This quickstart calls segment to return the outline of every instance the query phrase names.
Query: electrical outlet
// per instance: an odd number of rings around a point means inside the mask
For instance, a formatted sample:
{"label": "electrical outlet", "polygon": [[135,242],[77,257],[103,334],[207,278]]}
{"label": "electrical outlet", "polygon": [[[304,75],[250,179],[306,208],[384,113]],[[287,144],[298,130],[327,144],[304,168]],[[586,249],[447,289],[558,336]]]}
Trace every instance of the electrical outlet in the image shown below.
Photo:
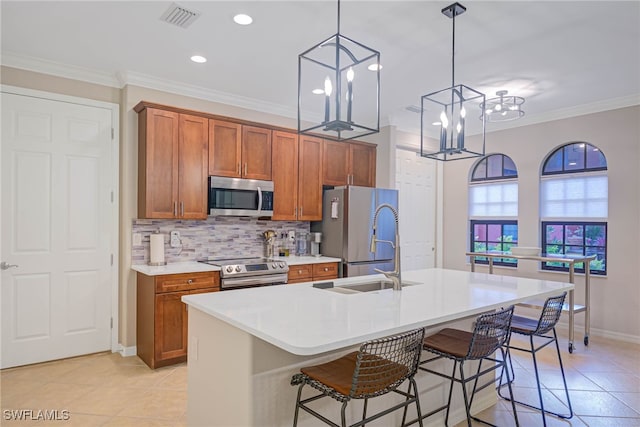
{"label": "electrical outlet", "polygon": [[141,246],[142,244],[142,234],[140,233],[133,233],[132,245],[135,246]]}
{"label": "electrical outlet", "polygon": [[177,231],[171,231],[170,234],[170,246],[173,247],[180,247],[182,243],[181,244],[180,233]]}
{"label": "electrical outlet", "polygon": [[294,232],[293,230],[288,232],[288,239],[293,242],[295,239],[295,230]]}

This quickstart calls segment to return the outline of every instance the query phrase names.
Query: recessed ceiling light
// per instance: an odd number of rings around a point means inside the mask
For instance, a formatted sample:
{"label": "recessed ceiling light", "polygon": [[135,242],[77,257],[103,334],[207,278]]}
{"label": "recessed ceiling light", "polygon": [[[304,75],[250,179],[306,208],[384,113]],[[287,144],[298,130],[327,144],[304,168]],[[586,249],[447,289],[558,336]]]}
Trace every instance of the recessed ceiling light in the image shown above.
{"label": "recessed ceiling light", "polygon": [[248,15],[244,14],[238,14],[233,17],[234,22],[235,22],[240,25],[248,25],[252,23],[253,21],[252,17]]}
{"label": "recessed ceiling light", "polygon": [[204,57],[199,55],[194,55],[193,57],[192,55],[190,59],[194,62],[199,63],[204,63],[208,60]]}
{"label": "recessed ceiling light", "polygon": [[379,64],[375,63],[370,65],[366,68],[371,71],[376,71],[383,68],[381,64]]}
{"label": "recessed ceiling light", "polygon": [[323,89],[317,88],[312,90],[312,93],[318,95],[323,94],[325,93]]}

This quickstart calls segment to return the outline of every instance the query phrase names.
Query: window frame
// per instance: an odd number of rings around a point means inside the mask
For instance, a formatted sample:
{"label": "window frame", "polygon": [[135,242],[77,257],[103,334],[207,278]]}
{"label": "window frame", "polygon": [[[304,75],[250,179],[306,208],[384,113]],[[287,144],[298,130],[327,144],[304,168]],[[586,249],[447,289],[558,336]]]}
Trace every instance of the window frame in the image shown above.
{"label": "window frame", "polygon": [[[475,247],[475,243],[485,243],[488,252],[489,244],[500,244],[503,250],[505,242],[500,241],[493,242],[488,240],[488,232],[487,235],[487,240],[481,242],[475,240],[475,235],[474,230],[476,225],[495,225],[499,224],[501,227],[501,236],[504,236],[504,225],[514,225],[518,227],[518,219],[494,219],[490,220],[484,219],[470,219],[469,238],[469,252],[476,252]],[[503,258],[494,258],[493,265],[516,268],[518,264],[518,260],[514,258],[510,258],[507,256]],[[475,258],[475,262],[479,264],[489,264],[487,257],[477,256]],[[514,242],[507,242],[512,246],[517,246],[518,240]]]}
{"label": "window frame", "polygon": [[[517,168],[512,158],[504,154],[500,153],[494,153],[484,157],[476,163],[471,172],[471,176],[470,183],[474,183],[490,181],[501,180],[514,180],[518,178]],[[488,177],[489,167],[488,169],[489,158],[493,157],[496,156],[501,156],[501,166],[502,172],[500,176],[492,177]],[[516,173],[515,175],[505,175],[505,158],[509,158],[509,159],[514,165]],[[477,169],[483,163],[486,165],[485,170],[485,178],[474,178]]]}
{"label": "window frame", "polygon": [[[594,270],[590,268],[590,274],[594,275],[607,276],[608,242],[608,221],[577,221],[555,220],[543,220],[541,223],[542,244],[542,252],[546,254],[547,246],[560,246],[563,248],[562,254],[567,252],[563,249],[568,246],[582,248],[582,255],[585,255],[587,248],[601,248],[604,253],[604,270]],[[570,244],[566,243],[566,233],[565,226],[581,226],[585,228],[588,226],[603,226],[605,233],[604,246],[594,245],[586,245],[586,235],[583,231],[582,244]],[[546,227],[549,225],[561,225],[563,229],[562,233],[563,239],[562,243],[547,243],[547,236]],[[559,271],[568,272],[570,267],[565,262],[562,266],[557,266],[549,265],[551,262],[541,262],[541,269],[549,271]],[[585,268],[584,263],[575,263],[575,273],[585,273]]]}
{"label": "window frame", "polygon": [[[604,171],[608,170],[608,166],[606,164],[606,157],[600,149],[592,144],[585,142],[571,142],[563,145],[557,148],[548,155],[544,161],[541,173],[542,177],[557,175],[571,174],[589,172]],[[585,145],[583,162],[584,166],[583,168],[570,169],[570,170],[565,169],[565,148],[581,144]],[[589,147],[596,149],[601,153],[605,161],[605,166],[601,167],[587,167],[587,155]],[[546,171],[548,163],[559,150],[562,155],[562,170],[558,171]]]}

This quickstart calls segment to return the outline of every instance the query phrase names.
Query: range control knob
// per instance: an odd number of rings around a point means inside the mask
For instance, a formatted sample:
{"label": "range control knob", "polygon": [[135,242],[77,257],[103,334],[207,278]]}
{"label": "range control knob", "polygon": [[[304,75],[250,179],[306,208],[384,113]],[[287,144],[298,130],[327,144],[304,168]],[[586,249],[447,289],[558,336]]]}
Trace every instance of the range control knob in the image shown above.
{"label": "range control knob", "polygon": [[235,271],[237,272],[240,272],[241,271],[241,267],[242,266],[238,265],[235,267]]}
{"label": "range control knob", "polygon": [[277,263],[272,263],[272,268],[276,269],[278,265]]}
{"label": "range control knob", "polygon": [[284,268],[285,267],[285,263],[284,262],[280,262],[279,265],[280,268]]}
{"label": "range control knob", "polygon": [[231,266],[227,266],[226,269],[227,272],[229,273],[233,271],[233,267]]}

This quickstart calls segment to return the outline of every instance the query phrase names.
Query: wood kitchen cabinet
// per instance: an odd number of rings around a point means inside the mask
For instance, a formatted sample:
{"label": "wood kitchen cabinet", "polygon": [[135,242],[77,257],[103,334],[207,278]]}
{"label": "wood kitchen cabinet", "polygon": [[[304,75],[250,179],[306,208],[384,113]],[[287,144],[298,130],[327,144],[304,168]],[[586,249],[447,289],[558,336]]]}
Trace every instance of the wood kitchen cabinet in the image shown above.
{"label": "wood kitchen cabinet", "polygon": [[136,109],[139,114],[138,128],[139,132],[138,197],[138,214],[139,218],[164,219],[207,219],[208,127],[208,120],[201,117],[157,109],[144,107],[140,110]]}
{"label": "wood kitchen cabinet", "polygon": [[264,180],[272,180],[272,167],[271,160],[272,150],[271,129],[264,128],[211,119],[209,123],[209,175]]}
{"label": "wood kitchen cabinet", "polygon": [[138,272],[137,280],[137,355],[152,369],[163,366],[179,363],[186,361],[187,351],[187,332],[188,324],[187,307],[181,300],[182,296],[196,293],[215,292],[220,290],[220,283],[219,272],[192,273],[150,276]]}
{"label": "wood kitchen cabinet", "polygon": [[322,164],[320,160],[322,149],[322,139],[286,132],[274,131],[273,136],[272,164],[273,168],[272,179],[274,183],[274,209],[273,220],[287,220],[316,221],[322,219]]}
{"label": "wood kitchen cabinet", "polygon": [[375,187],[376,173],[376,145],[354,141],[350,142],[338,142],[324,139],[323,144],[322,158],[323,170],[323,184],[332,186],[351,185]]}
{"label": "wood kitchen cabinet", "polygon": [[334,262],[330,262],[328,263],[307,264],[293,265],[289,265],[288,280],[288,284],[291,284],[316,280],[326,280],[338,278],[338,263]]}

